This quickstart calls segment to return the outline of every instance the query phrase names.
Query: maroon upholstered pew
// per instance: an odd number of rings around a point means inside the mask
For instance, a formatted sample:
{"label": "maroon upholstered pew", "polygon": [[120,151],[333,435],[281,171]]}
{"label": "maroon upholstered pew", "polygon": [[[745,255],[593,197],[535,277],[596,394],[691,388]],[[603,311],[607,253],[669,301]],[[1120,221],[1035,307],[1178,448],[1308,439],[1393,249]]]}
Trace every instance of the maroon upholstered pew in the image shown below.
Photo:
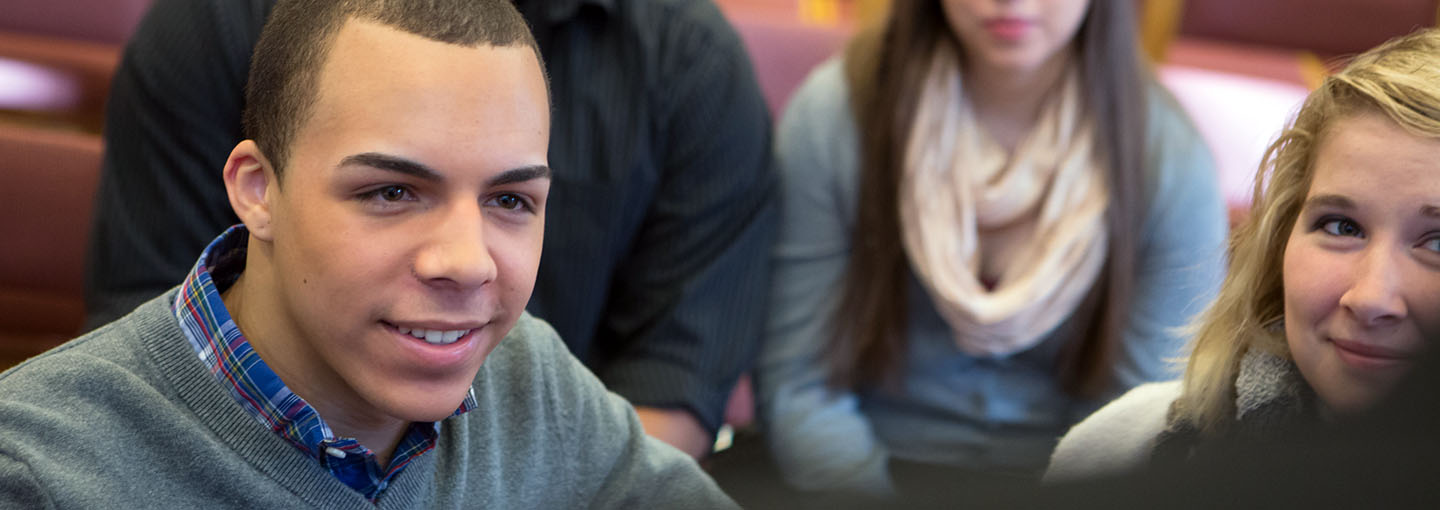
{"label": "maroon upholstered pew", "polygon": [[102,144],[99,136],[0,121],[0,209],[0,370],[76,335],[83,317],[82,281],[84,256],[91,217],[93,196],[98,182]]}

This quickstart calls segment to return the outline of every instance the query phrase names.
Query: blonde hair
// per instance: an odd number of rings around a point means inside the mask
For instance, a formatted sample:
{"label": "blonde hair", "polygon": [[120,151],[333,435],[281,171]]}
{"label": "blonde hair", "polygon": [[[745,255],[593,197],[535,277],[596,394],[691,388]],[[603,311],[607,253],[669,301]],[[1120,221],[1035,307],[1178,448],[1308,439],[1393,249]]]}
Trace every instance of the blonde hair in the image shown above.
{"label": "blonde hair", "polygon": [[1172,410],[1173,416],[1207,434],[1222,432],[1234,420],[1235,384],[1241,358],[1253,348],[1289,358],[1289,351],[1283,329],[1284,292],[1281,273],[1286,244],[1308,192],[1317,151],[1326,134],[1340,120],[1369,112],[1380,113],[1409,132],[1427,138],[1440,137],[1440,30],[1426,29],[1387,42],[1354,58],[1341,72],[1328,78],[1307,97],[1297,115],[1267,149],[1256,176],[1251,213],[1234,231],[1230,239],[1231,266],[1214,304],[1190,326],[1194,334],[1193,350],[1184,374],[1183,391]]}

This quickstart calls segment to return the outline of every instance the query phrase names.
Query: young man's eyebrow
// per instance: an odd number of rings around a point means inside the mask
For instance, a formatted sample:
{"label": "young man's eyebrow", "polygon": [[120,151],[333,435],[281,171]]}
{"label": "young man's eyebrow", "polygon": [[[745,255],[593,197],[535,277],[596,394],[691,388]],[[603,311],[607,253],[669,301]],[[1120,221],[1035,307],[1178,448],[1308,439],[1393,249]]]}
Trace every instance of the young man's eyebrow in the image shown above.
{"label": "young man's eyebrow", "polygon": [[543,178],[550,178],[551,174],[551,170],[548,166],[542,165],[532,165],[511,169],[503,172],[490,178],[486,183],[490,186],[497,186],[521,182]]}
{"label": "young man's eyebrow", "polygon": [[438,172],[424,164],[401,157],[380,153],[368,152],[348,156],[341,161],[340,166],[357,165],[365,166],[377,169],[401,173],[432,181],[440,181],[444,180],[443,176]]}
{"label": "young man's eyebrow", "polygon": [[1420,208],[1420,215],[1431,218],[1440,218],[1440,207],[1433,205],[1425,205]]}
{"label": "young man's eyebrow", "polygon": [[[433,181],[443,181],[445,176],[428,166],[402,157],[380,153],[368,152],[348,156],[341,161],[340,166],[357,165],[401,173]],[[544,165],[530,165],[507,170],[488,179],[487,185],[496,186],[550,177],[551,169]]]}

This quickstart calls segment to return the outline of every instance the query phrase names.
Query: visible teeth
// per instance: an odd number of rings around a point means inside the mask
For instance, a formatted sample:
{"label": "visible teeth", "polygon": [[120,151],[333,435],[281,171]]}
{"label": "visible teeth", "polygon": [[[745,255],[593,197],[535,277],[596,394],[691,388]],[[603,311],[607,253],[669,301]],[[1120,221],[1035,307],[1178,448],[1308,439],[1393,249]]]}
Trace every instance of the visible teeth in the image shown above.
{"label": "visible teeth", "polygon": [[450,331],[434,330],[412,329],[396,326],[400,332],[425,341],[428,343],[441,345],[453,343],[471,330],[452,330]]}

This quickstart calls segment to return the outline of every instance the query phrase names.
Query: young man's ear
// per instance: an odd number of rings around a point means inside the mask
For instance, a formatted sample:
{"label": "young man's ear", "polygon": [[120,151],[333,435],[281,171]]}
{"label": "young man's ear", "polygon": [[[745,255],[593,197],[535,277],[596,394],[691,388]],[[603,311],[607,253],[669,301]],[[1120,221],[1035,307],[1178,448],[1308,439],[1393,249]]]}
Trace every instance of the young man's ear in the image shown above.
{"label": "young man's ear", "polygon": [[272,194],[278,192],[277,178],[267,158],[253,140],[248,139],[237,144],[228,157],[224,169],[223,177],[230,203],[235,213],[246,226],[251,235],[266,241],[271,240]]}

